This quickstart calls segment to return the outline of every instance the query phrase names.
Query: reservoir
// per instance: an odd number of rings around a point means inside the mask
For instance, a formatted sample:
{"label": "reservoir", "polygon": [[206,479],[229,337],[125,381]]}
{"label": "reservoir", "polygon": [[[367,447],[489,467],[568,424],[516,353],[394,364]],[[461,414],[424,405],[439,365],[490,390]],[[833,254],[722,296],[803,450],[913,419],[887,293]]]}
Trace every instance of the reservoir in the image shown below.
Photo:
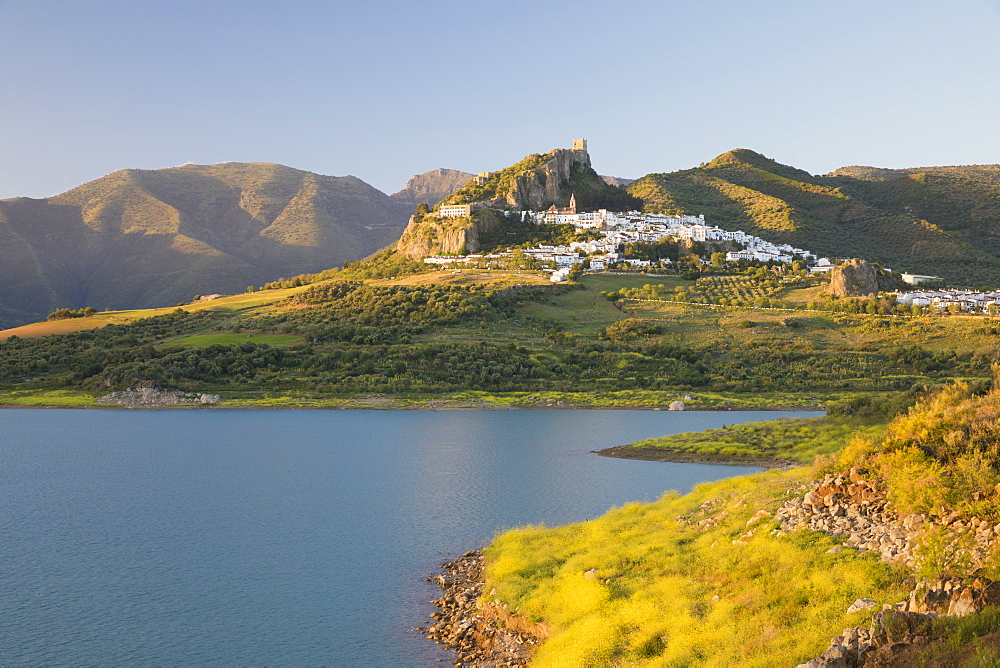
{"label": "reservoir", "polygon": [[525,524],[561,524],[589,519],[630,501],[653,501],[669,490],[687,491],[697,483],[755,471],[749,468],[633,461],[599,457],[589,451],[645,438],[783,416],[775,412],[666,412],[613,410],[417,411],[223,410],[0,410],[0,664],[112,664],[427,665],[453,657],[408,628],[425,625],[439,588],[423,581],[445,560],[488,543],[497,531]]}

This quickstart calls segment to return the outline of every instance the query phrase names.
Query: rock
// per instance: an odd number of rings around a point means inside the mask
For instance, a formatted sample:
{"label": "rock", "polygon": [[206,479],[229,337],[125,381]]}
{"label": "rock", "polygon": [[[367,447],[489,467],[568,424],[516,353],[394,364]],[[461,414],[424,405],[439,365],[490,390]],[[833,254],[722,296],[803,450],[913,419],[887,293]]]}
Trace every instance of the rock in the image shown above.
{"label": "rock", "polygon": [[848,607],[847,612],[848,614],[868,609],[876,606],[877,602],[871,599],[861,598],[863,599],[858,599]]}
{"label": "rock", "polygon": [[949,602],[947,614],[955,616],[964,616],[975,612],[979,612],[982,608],[982,602],[976,597],[972,588],[964,588],[953,593]]}
{"label": "rock", "polygon": [[845,297],[864,296],[876,294],[879,290],[878,275],[873,265],[865,260],[856,258],[845,261],[831,269],[829,292],[833,295],[839,297]]}
{"label": "rock", "polygon": [[749,527],[759,522],[767,517],[771,517],[770,513],[764,510],[760,510],[751,517],[746,523],[746,527]]}
{"label": "rock", "polygon": [[916,635],[922,635],[926,636],[931,634],[933,625],[938,615],[934,613],[922,613],[902,611],[894,608],[878,612],[873,616],[872,625],[872,635],[881,644],[892,644],[900,642],[912,642],[912,637]]}
{"label": "rock", "polygon": [[221,398],[217,395],[190,393],[164,389],[150,382],[144,382],[124,390],[116,391],[97,399],[96,403],[108,405],[114,404],[129,407],[163,407],[186,404],[194,404],[207,405],[219,403]]}
{"label": "rock", "polygon": [[668,410],[673,411],[685,411],[685,402],[678,400],[676,400],[671,402],[668,406]]}
{"label": "rock", "polygon": [[584,573],[584,577],[588,579],[595,580],[597,579],[596,567],[592,568]]}
{"label": "rock", "polygon": [[[522,666],[527,664],[531,647],[539,642],[544,629],[508,612],[506,606],[498,601],[480,603],[484,557],[477,551],[472,551],[442,565],[443,573],[428,579],[439,584],[443,592],[440,598],[432,601],[438,609],[429,616],[436,622],[424,629],[416,628],[427,638],[456,651],[458,660],[464,664],[483,666]],[[519,631],[511,631],[509,626],[518,625]]]}

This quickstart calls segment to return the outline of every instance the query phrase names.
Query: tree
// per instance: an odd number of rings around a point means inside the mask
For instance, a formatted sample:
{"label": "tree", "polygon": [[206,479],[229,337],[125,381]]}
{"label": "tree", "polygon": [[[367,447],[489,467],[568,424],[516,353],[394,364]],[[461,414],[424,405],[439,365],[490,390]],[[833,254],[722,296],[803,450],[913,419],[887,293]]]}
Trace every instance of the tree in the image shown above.
{"label": "tree", "polygon": [[256,291],[256,287],[252,285],[248,285],[246,288],[246,293],[255,293]]}

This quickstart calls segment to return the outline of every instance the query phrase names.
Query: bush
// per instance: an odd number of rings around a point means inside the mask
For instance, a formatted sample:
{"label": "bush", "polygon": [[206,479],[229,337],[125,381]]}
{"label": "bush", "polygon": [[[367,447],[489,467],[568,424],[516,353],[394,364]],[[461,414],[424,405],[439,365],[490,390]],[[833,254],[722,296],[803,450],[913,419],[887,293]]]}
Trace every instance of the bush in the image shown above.
{"label": "bush", "polygon": [[662,326],[650,321],[637,318],[626,318],[610,325],[600,332],[598,336],[599,339],[617,342],[623,342],[656,335],[661,334],[663,330]]}

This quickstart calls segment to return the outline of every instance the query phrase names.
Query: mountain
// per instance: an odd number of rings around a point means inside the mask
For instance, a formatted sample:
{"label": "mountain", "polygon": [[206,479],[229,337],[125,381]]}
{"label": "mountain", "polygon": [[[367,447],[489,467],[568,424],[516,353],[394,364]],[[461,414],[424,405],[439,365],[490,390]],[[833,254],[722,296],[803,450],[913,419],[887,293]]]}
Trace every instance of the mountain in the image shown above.
{"label": "mountain", "polygon": [[402,202],[406,202],[411,208],[420,203],[426,203],[433,206],[450,194],[467,184],[475,175],[461,171],[442,168],[411,177],[402,190],[391,195],[391,197]]}
{"label": "mountain", "polygon": [[[609,183],[594,170],[584,143],[583,148],[552,150],[545,154],[531,154],[515,164],[466,184],[443,199],[433,213],[413,215],[397,245],[397,251],[414,260],[431,255],[484,251],[522,237],[525,231],[519,216],[507,216],[505,210],[544,210],[551,206],[565,207],[574,195],[580,209],[608,208],[614,210],[626,209],[641,205],[641,200],[630,195],[623,189]],[[470,216],[444,217],[437,214],[439,206],[470,204],[473,208]]]}
{"label": "mountain", "polygon": [[873,207],[886,210],[901,210],[933,223],[953,236],[994,256],[1000,256],[1000,165],[986,165],[927,167],[900,169],[887,169],[854,166],[841,168],[827,175],[825,181],[837,186],[852,197]]}
{"label": "mountain", "polygon": [[605,181],[593,168],[586,148],[563,149],[558,147],[544,154],[531,154],[515,164],[496,172],[490,172],[488,177],[481,182],[470,182],[444,199],[441,204],[460,204],[473,203],[494,207],[524,210],[543,210],[553,205],[560,207],[568,205],[571,195],[575,195],[580,209],[610,208],[617,209],[640,203],[621,189]]}
{"label": "mountain", "polygon": [[190,300],[195,294],[242,292],[247,285],[258,285],[282,276],[319,271],[366,256],[398,239],[411,205],[390,197],[353,176],[330,177],[268,163],[226,163],[206,166],[192,165],[160,170],[121,170],[54,197],[42,199],[17,198],[0,201],[0,328],[37,320],[59,307],[129,308],[159,306]]}
{"label": "mountain", "polygon": [[605,181],[607,184],[619,187],[624,187],[636,180],[632,179],[619,177],[605,175],[601,175],[601,179]]}
{"label": "mountain", "polygon": [[790,244],[825,255],[864,258],[887,265],[896,270],[938,275],[962,284],[997,283],[1000,275],[1000,208],[996,166],[969,168],[924,168],[917,170],[882,170],[875,168],[845,168],[826,176],[815,176],[745,148],[727,152],[698,168],[645,176],[628,185],[628,192],[644,201],[647,212],[704,214],[709,222],[730,229],[741,229],[772,241]]}

